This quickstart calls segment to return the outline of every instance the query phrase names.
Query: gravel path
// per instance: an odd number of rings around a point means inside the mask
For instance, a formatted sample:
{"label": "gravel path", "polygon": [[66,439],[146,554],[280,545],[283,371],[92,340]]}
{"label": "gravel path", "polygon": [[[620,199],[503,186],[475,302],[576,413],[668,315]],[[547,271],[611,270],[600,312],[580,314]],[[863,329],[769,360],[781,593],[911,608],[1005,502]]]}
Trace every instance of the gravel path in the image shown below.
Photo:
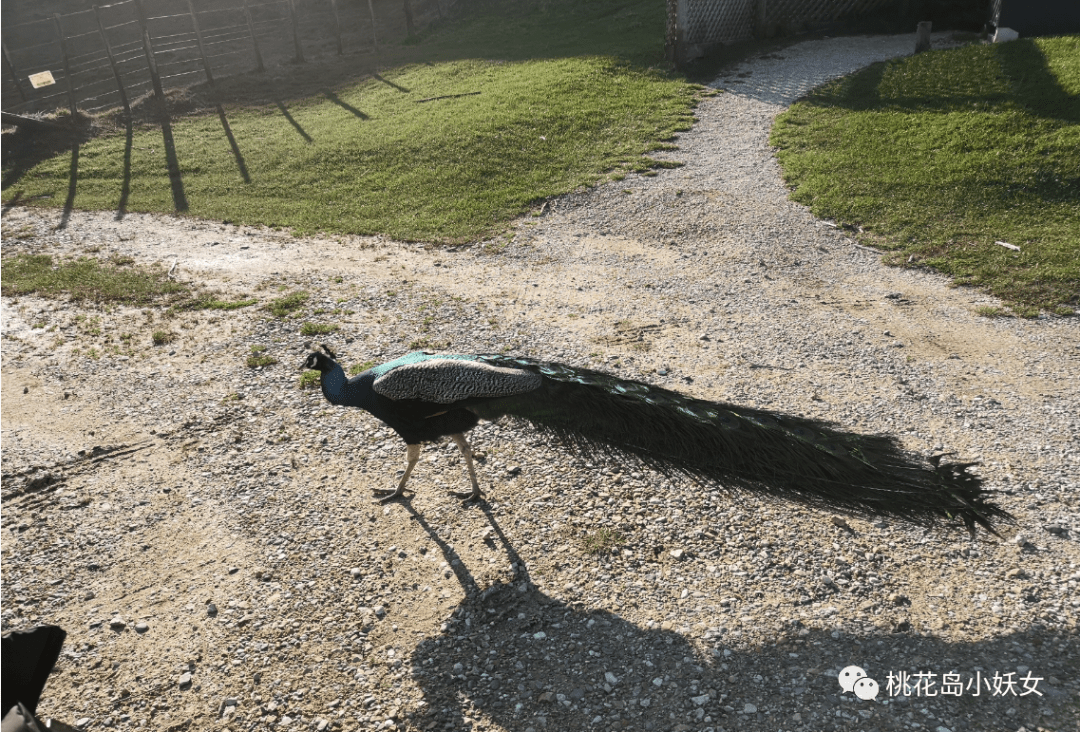
{"label": "gravel path", "polygon": [[[518,225],[510,242],[437,250],[375,238],[295,239],[279,232],[169,217],[75,212],[63,229],[57,212],[12,209],[3,218],[4,250],[125,256],[173,264],[183,279],[258,298],[260,306],[226,313],[83,307],[33,298],[3,299],[3,630],[49,621],[69,629],[68,643],[40,711],[88,729],[710,730],[1071,730],[1080,722],[1079,551],[1080,330],[1075,319],[990,320],[973,311],[995,300],[930,273],[891,269],[788,200],[766,142],[772,116],[811,85],[910,48],[908,37],[816,40],[745,62],[716,81],[725,92],[704,100],[673,157],[687,165],[564,197]],[[304,321],[340,325],[327,339],[349,364],[388,359],[420,346],[468,352],[506,350],[606,369],[708,398],[833,420],[853,429],[894,433],[913,451],[949,450],[983,462],[982,474],[1020,523],[1002,542],[852,519],[700,489],[625,464],[586,464],[510,425],[483,425],[471,434],[487,502],[464,508],[440,490],[467,484],[453,443],[424,447],[410,503],[372,504],[370,488],[390,486],[405,463],[401,441],[368,416],[328,406],[316,392],[298,389],[296,368],[311,345],[299,328]],[[854,663],[882,687],[874,702],[841,691],[837,674]],[[261,305],[297,289],[310,294],[299,318],[273,319]],[[243,366],[254,345],[281,362],[258,370]],[[149,344],[155,330],[176,335],[166,347]],[[906,673],[908,694],[887,686]]]}

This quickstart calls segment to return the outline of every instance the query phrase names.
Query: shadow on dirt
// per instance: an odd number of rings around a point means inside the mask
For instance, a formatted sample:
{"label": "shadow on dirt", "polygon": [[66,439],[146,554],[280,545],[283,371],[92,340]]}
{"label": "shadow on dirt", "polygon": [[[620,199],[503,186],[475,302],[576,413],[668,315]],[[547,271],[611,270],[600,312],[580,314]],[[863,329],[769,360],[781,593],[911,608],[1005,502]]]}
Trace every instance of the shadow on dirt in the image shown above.
{"label": "shadow on dirt", "polygon": [[[742,645],[737,621],[690,637],[690,628],[641,627],[615,612],[593,609],[547,595],[533,584],[522,560],[485,505],[484,512],[516,572],[514,580],[481,590],[456,553],[414,512],[414,517],[440,548],[467,594],[440,635],[421,641],[411,659],[413,677],[424,692],[425,710],[409,721],[422,730],[465,729],[485,718],[509,730],[772,730],[793,728],[838,729],[918,729],[983,730],[1042,725],[1076,716],[1076,706],[1063,682],[1080,672],[1080,643],[1074,634],[1063,637],[1037,627],[978,643],[948,642],[908,630],[869,632],[835,616],[834,630],[809,629],[796,620],[766,648]],[[864,701],[839,687],[838,670],[850,665],[861,666],[881,687],[877,699]],[[1065,669],[1052,672],[1046,660],[1017,657],[1014,641],[1043,648],[1047,658],[1065,659]],[[907,674],[908,696],[895,692],[902,674]],[[1042,680],[1026,682],[1037,690],[1025,693],[1024,674]]]}

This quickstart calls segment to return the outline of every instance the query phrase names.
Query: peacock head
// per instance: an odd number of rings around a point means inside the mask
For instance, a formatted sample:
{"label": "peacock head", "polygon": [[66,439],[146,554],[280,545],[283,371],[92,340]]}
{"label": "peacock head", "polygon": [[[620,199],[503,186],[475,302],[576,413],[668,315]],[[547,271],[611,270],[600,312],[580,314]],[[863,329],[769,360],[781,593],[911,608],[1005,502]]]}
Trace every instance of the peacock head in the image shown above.
{"label": "peacock head", "polygon": [[308,355],[300,370],[317,370],[321,372],[326,372],[331,370],[335,365],[335,357],[332,351],[325,345],[321,345],[322,349],[326,352],[314,351]]}

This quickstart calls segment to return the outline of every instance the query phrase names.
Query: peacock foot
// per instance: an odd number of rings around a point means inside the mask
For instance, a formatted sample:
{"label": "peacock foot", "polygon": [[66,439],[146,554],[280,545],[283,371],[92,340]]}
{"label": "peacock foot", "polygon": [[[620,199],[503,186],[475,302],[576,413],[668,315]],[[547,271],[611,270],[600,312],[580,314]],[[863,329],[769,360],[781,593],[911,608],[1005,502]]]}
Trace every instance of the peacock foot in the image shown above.
{"label": "peacock foot", "polygon": [[406,497],[404,488],[399,488],[394,490],[386,489],[373,489],[372,492],[378,499],[380,503],[385,503],[398,498],[404,498]]}
{"label": "peacock foot", "polygon": [[448,490],[447,492],[451,495],[459,499],[464,503],[466,503],[482,499],[483,495],[479,489],[475,489],[472,491],[458,491]]}

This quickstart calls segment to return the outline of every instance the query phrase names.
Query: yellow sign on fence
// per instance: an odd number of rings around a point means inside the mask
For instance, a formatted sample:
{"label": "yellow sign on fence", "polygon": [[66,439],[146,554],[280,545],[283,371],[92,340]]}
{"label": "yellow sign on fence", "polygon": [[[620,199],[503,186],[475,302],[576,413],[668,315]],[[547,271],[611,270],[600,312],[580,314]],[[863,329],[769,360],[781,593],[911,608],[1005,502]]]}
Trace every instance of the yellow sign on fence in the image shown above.
{"label": "yellow sign on fence", "polygon": [[38,73],[29,75],[29,80],[32,86],[36,89],[55,84],[56,83],[51,71],[45,71]]}

